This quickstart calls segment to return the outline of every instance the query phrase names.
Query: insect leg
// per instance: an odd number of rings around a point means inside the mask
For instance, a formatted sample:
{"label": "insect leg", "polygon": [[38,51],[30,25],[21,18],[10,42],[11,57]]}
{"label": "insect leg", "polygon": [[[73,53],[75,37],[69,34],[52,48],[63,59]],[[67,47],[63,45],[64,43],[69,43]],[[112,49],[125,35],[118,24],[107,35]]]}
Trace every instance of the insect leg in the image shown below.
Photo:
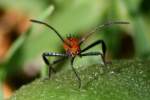
{"label": "insect leg", "polygon": [[86,56],[92,56],[103,55],[102,53],[98,52],[87,52],[89,53],[84,53],[80,54],[81,57]]}
{"label": "insect leg", "polygon": [[[52,66],[53,65],[60,62],[64,60],[67,56],[66,54],[55,53],[49,52],[45,52],[45,54],[44,52],[42,56],[43,58],[43,59],[46,64],[47,66],[48,64],[48,75],[50,79],[50,77],[52,72],[56,72]],[[51,56],[55,57],[54,56],[64,57],[59,59],[58,59],[54,61],[51,63],[49,61],[47,57],[51,57]]]}
{"label": "insect leg", "polygon": [[100,54],[103,60],[104,64],[106,64],[105,55],[106,57],[106,46],[104,41],[103,40],[100,40],[96,41],[82,50],[81,51],[79,55],[80,57],[81,53],[82,53],[95,46],[99,44],[102,44],[102,50],[103,54]]}
{"label": "insect leg", "polygon": [[73,66],[73,63],[75,58],[74,56],[71,60],[71,65],[72,69],[76,76],[78,80],[79,88],[81,87],[81,80],[78,74]]}
{"label": "insect leg", "polygon": [[103,59],[103,54],[99,52],[87,52],[89,53],[84,53],[80,54],[81,57],[86,56],[97,56],[101,55]]}

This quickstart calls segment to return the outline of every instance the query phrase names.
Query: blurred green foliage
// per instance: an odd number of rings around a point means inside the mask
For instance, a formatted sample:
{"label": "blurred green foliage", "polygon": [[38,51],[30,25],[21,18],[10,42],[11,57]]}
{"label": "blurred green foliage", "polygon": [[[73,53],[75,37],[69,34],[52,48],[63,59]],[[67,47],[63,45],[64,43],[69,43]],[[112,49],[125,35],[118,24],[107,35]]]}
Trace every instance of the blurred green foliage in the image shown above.
{"label": "blurred green foliage", "polygon": [[3,94],[1,82],[0,84],[0,100],[3,100]]}
{"label": "blurred green foliage", "polygon": [[[124,55],[128,55],[125,50],[129,48],[129,57],[136,57],[149,58],[150,52],[150,32],[149,28],[150,24],[150,7],[142,6],[148,4],[148,0],[106,0],[91,0],[93,1],[85,0],[18,0],[0,0],[0,8],[5,9],[15,9],[19,11],[23,12],[29,16],[30,18],[44,21],[48,23],[57,29],[61,34],[64,38],[68,34],[77,34],[82,36],[82,33],[85,33],[93,28],[98,25],[100,25],[108,21],[122,20],[130,22],[130,25],[121,25],[113,26],[110,28],[106,28],[106,30],[100,32],[96,32],[84,45],[83,47],[93,42],[94,40],[101,39],[105,40],[106,44],[107,44],[108,50],[111,54],[113,58],[124,58],[119,56]],[[0,74],[3,73],[0,77],[3,80],[7,75],[11,75],[17,72],[21,69],[26,65],[33,64],[37,63],[38,67],[41,66],[45,66],[41,58],[41,54],[46,51],[57,52],[61,52],[63,51],[61,42],[58,38],[52,31],[45,27],[32,23],[32,27],[25,33],[16,40],[10,49],[4,61],[0,66],[4,66],[0,70]],[[128,38],[123,41],[125,45],[122,44],[122,39],[125,35],[130,38],[132,42],[128,42]],[[86,61],[88,65],[91,59],[89,57],[76,65],[81,65],[83,61]]]}

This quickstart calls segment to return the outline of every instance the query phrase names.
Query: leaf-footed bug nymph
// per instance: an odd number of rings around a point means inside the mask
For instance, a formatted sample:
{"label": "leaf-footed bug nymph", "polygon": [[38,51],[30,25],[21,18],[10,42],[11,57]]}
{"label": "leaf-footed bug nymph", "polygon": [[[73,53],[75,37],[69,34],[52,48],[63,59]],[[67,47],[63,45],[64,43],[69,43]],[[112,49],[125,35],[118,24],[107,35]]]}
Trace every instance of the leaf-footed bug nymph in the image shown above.
{"label": "leaf-footed bug nymph", "polygon": [[[104,41],[102,40],[98,40],[93,43],[89,45],[85,48],[80,48],[83,42],[89,38],[92,34],[98,30],[103,30],[105,27],[110,26],[114,24],[129,24],[129,22],[121,21],[114,21],[108,22],[99,26],[98,26],[91,31],[87,33],[82,37],[80,38],[75,37],[71,37],[71,36],[66,38],[65,40],[56,29],[50,25],[44,22],[32,19],[29,21],[36,23],[41,24],[46,26],[52,30],[54,31],[54,32],[60,39],[63,43],[63,48],[64,46],[65,53],[48,52],[44,52],[42,55],[44,61],[48,67],[49,74],[49,78],[51,76],[51,72],[55,71],[53,67],[51,67],[57,63],[62,62],[64,59],[69,58],[71,59],[71,67],[74,73],[75,74],[78,81],[79,89],[81,86],[81,79],[75,69],[73,65],[74,60],[76,56],[82,57],[85,56],[98,56],[102,57],[102,59],[105,66],[107,64],[106,59],[106,46]],[[102,53],[100,52],[86,52],[86,53],[84,52],[95,46],[97,45],[102,45]],[[55,57],[53,56],[58,56],[62,58],[56,60],[51,63],[49,61],[47,57]]]}

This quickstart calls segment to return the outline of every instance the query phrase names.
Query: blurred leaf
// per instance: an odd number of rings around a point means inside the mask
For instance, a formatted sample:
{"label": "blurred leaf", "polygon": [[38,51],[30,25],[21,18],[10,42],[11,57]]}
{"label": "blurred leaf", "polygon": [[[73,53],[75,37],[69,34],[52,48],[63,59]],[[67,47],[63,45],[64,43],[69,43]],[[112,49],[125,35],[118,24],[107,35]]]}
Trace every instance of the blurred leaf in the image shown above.
{"label": "blurred leaf", "polygon": [[[5,68],[7,72],[7,73],[11,74],[11,72],[16,71],[20,68],[19,67],[23,66],[24,63],[25,65],[24,54],[25,56],[24,51],[23,47],[24,49],[24,44],[27,42],[28,38],[32,35],[34,27],[31,29],[31,27],[28,31],[28,32],[25,33],[18,38],[12,46],[8,52],[7,56],[6,54],[5,66],[8,66],[6,67]],[[47,10],[45,10],[40,18],[41,19],[45,18],[51,14],[54,8],[53,6],[49,6]]]}
{"label": "blurred leaf", "polygon": [[3,100],[3,91],[1,81],[0,84],[0,100]]}
{"label": "blurred leaf", "polygon": [[16,0],[0,0],[0,6],[9,10],[11,9],[12,10],[17,10],[18,12],[18,9],[21,13],[21,11],[25,13],[26,11],[26,15],[27,14],[31,13],[30,14],[35,16],[36,14],[36,16],[43,11],[44,8],[45,10],[45,2],[42,1],[44,0],[18,0],[20,1]]}
{"label": "blurred leaf", "polygon": [[148,35],[148,32],[146,30],[145,25],[143,21],[145,21],[140,17],[136,18],[135,17],[133,21],[134,31],[134,36],[135,40],[136,52],[138,56],[141,56],[146,58],[146,57],[150,56],[150,44],[148,43],[150,43]]}
{"label": "blurred leaf", "polygon": [[128,12],[133,15],[134,14],[138,12],[140,4],[142,0],[127,0],[123,1],[126,5],[128,9]]}
{"label": "blurred leaf", "polygon": [[53,7],[55,6],[51,5],[48,7],[47,8],[44,12],[43,11],[40,17],[39,15],[39,19],[43,20],[47,18],[49,16],[53,14],[51,13],[53,13],[55,8]]}
{"label": "blurred leaf", "polygon": [[3,82],[6,75],[6,73],[4,69],[2,68],[4,65],[5,64],[0,64],[0,68],[1,66],[0,71],[0,83]]}
{"label": "blurred leaf", "polygon": [[25,33],[18,38],[13,45],[9,50],[6,56],[5,61],[10,61],[8,60],[12,59],[14,54],[19,53],[17,52],[19,48],[21,48],[22,45],[31,32],[32,29],[31,28],[28,30],[29,31]]}
{"label": "blurred leaf", "polygon": [[131,22],[132,20],[131,24],[133,28],[134,36],[135,45],[136,53],[137,56],[141,56],[146,58],[146,57],[150,55],[150,46],[149,42],[150,43],[148,35],[148,31],[146,30],[146,26],[144,25],[146,25],[144,21],[144,19],[141,15],[138,10],[138,6],[141,0],[135,0],[135,2],[134,2],[130,0],[125,0],[127,1],[123,1],[126,3],[126,7],[128,10],[128,11],[131,16]]}
{"label": "blurred leaf", "polygon": [[[59,10],[59,7],[58,10],[52,17],[52,19],[50,19],[50,23],[54,24],[59,31],[63,34],[69,33],[73,34],[75,34],[71,32],[75,32],[78,31],[82,29],[83,30],[95,25],[100,24],[99,21],[101,18],[101,17],[105,11],[106,7],[107,7],[107,3],[106,3],[102,0],[92,0],[94,1],[81,0],[83,1],[79,0],[72,1],[68,0],[64,0],[65,4],[64,2],[64,6],[62,2],[61,5],[62,6]],[[77,34],[79,33],[74,33]]]}
{"label": "blurred leaf", "polygon": [[[7,73],[11,72],[12,70],[12,72],[18,69],[19,66],[18,65],[20,64],[19,60],[17,64],[16,62],[17,59],[15,58],[21,59],[21,56],[20,56],[22,52],[21,51],[22,46],[25,41],[30,34],[32,29],[31,28],[28,30],[29,31],[25,33],[20,36],[15,42],[9,50],[7,54],[5,59],[4,64],[5,67],[4,68]],[[13,67],[14,66],[16,67]]]}
{"label": "blurred leaf", "polygon": [[[129,24],[121,24],[123,25],[119,24],[121,25],[113,25],[110,27],[105,29],[103,35],[105,39],[105,43],[106,42],[109,53],[111,53],[111,57],[114,58],[119,58],[118,55],[120,56],[120,54],[119,53],[122,48],[120,47],[122,47],[121,43],[124,32],[126,34],[132,35],[130,34],[132,33],[126,32],[130,30],[127,28],[132,26]],[[114,0],[113,2],[112,0],[107,10],[106,14],[103,19],[103,20],[108,21],[106,20],[111,21],[125,21],[130,23],[128,9],[126,8],[126,4],[121,0]],[[126,52],[125,50],[124,52]]]}

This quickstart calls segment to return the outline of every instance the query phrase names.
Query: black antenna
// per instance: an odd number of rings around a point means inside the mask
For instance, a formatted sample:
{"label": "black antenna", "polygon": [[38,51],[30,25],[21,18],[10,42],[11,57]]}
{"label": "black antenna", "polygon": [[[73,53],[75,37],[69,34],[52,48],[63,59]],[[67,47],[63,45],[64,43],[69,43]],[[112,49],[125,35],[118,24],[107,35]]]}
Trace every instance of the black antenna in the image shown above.
{"label": "black antenna", "polygon": [[129,24],[129,22],[121,21],[111,21],[113,22],[108,22],[102,25],[98,26],[91,31],[86,34],[86,35],[81,38],[79,43],[80,45],[90,36],[95,32],[98,30],[100,31],[101,30],[106,27],[110,26],[114,24]]}
{"label": "black antenna", "polygon": [[68,46],[71,45],[67,43],[59,33],[57,30],[48,24],[44,22],[32,19],[30,21],[35,23],[42,24],[48,27],[53,30],[62,41],[64,43],[68,45]]}

